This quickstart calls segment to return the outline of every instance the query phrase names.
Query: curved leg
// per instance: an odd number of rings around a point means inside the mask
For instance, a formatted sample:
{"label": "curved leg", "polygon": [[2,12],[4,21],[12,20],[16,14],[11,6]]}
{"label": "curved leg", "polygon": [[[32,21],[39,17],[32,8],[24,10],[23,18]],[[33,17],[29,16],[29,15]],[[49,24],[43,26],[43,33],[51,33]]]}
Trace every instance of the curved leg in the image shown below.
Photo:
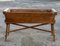
{"label": "curved leg", "polygon": [[51,33],[53,37],[53,41],[55,41],[55,33],[54,28],[54,24],[51,24]]}
{"label": "curved leg", "polygon": [[6,31],[5,38],[5,42],[7,39],[8,34],[9,35],[10,28],[10,24],[6,23]]}

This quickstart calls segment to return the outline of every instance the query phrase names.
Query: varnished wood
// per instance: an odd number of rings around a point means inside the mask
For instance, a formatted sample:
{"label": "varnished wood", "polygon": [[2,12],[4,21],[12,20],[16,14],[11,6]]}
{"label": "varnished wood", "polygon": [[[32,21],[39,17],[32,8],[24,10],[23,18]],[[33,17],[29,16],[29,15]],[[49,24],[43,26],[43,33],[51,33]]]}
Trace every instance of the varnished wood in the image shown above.
{"label": "varnished wood", "polygon": [[47,32],[52,32],[47,30],[36,28],[34,27],[39,26],[46,25],[47,23],[35,25],[33,26],[29,26],[18,24],[12,23],[15,25],[17,25],[25,27],[26,28],[21,28],[10,31],[11,32],[18,31],[16,30],[21,30],[29,28],[40,30]]}
{"label": "varnished wood", "polygon": [[[9,32],[14,32],[20,30],[26,29],[29,28],[40,30],[47,32],[50,32],[51,33],[53,37],[53,41],[55,41],[55,34],[54,30],[55,16],[57,15],[57,11],[56,13],[55,9],[7,9],[3,11],[3,13],[5,16],[6,27],[6,31],[5,40],[7,40],[7,35],[8,37]],[[37,28],[34,27],[46,25],[47,24],[51,24],[51,31],[46,30]],[[25,27],[26,28],[19,28],[11,31],[10,28],[10,24],[12,24]],[[32,26],[28,26],[20,24],[17,23],[42,23],[37,25]]]}
{"label": "varnished wood", "polygon": [[32,28],[34,29],[46,32],[51,32],[51,31],[43,29],[36,28]]}
{"label": "varnished wood", "polygon": [[53,41],[55,41],[55,33],[54,28],[54,24],[51,24],[51,33],[53,37]]}
{"label": "varnished wood", "polygon": [[[49,23],[47,23],[43,23],[36,25],[30,27],[32,27],[42,26],[47,24]],[[11,23],[15,25],[27,27],[27,26],[16,23]]]}
{"label": "varnished wood", "polygon": [[10,24],[6,23],[6,31],[5,38],[5,42],[7,39],[8,34],[9,36],[10,28]]}
{"label": "varnished wood", "polygon": [[28,29],[26,28],[20,28],[16,29],[9,32],[14,32],[19,30]]}

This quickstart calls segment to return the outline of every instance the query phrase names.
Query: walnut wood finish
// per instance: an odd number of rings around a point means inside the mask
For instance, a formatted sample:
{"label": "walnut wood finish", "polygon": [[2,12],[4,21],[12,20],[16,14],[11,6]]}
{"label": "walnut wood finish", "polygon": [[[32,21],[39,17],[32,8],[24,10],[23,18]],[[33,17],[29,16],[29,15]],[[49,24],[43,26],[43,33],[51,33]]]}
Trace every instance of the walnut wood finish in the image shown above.
{"label": "walnut wood finish", "polygon": [[[46,32],[50,32],[51,33],[53,37],[53,41],[55,41],[55,34],[54,30],[55,16],[57,15],[57,11],[56,13],[55,9],[7,9],[9,10],[4,10],[3,13],[5,16],[6,30],[5,40],[7,40],[7,36],[8,36],[10,32],[13,32],[24,29],[31,28],[44,31]],[[42,29],[34,28],[38,26],[46,25],[47,24],[51,24],[51,31],[49,31]],[[12,24],[25,27],[26,28],[20,28],[10,31],[10,24]],[[42,23],[37,25],[32,26],[28,26],[20,24],[17,23]]]}

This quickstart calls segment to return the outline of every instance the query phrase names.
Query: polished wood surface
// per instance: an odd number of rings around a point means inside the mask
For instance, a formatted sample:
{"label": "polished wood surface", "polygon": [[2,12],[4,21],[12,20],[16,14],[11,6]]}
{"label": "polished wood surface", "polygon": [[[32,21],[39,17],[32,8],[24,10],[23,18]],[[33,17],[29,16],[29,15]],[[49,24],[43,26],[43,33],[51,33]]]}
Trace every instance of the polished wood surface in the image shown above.
{"label": "polished wood surface", "polygon": [[[55,16],[57,15],[57,11],[56,13],[55,9],[8,9],[7,11],[3,11],[3,13],[5,16],[6,30],[5,41],[7,38],[7,34],[8,36],[9,32],[13,32],[19,30],[30,28],[31,28],[44,31],[47,32],[51,32],[51,33],[53,37],[54,42],[55,40],[55,34],[54,30]],[[36,26],[40,26],[45,25],[47,24],[51,24],[51,31],[49,31],[42,29],[35,28]],[[11,24],[18,25],[19,26],[23,26],[27,28],[21,28],[14,30],[10,31],[10,27],[9,26]],[[19,24],[17,23],[41,23],[43,24],[39,24],[34,26],[27,26]]]}

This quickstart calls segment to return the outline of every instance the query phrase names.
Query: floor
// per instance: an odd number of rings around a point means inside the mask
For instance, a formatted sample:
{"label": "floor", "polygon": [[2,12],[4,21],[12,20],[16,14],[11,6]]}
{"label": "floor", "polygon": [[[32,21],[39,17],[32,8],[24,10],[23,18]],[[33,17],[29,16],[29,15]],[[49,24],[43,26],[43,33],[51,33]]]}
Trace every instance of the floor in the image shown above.
{"label": "floor", "polygon": [[[59,29],[60,31],[60,15],[59,17],[60,13],[60,9],[59,11],[60,7],[60,1],[42,1],[36,0],[38,1],[34,0],[36,1],[32,0],[34,1],[30,0],[32,1],[26,0],[21,0],[23,1],[19,0],[21,1],[13,1],[15,2],[12,1],[8,2],[10,1],[6,2],[0,2],[0,46],[60,46],[59,42],[60,44],[60,35],[59,37],[60,33]],[[55,28],[56,36],[56,40],[54,43],[52,40],[51,34],[46,32],[44,32],[37,30],[29,28],[29,29],[22,30],[15,32],[10,33],[9,38],[8,36],[8,41],[4,41],[5,30],[6,26],[5,28],[5,22],[4,24],[5,17],[2,12],[4,12],[2,11],[6,8],[10,7],[8,8],[12,7],[16,7],[27,8],[52,8],[56,9],[56,10],[58,13],[55,19],[56,19]],[[50,30],[50,25],[46,25],[46,26],[39,27],[41,26],[37,27],[35,28],[43,28],[48,30],[49,28]],[[19,27],[19,28],[23,28],[24,27],[14,26],[16,25],[11,25],[11,30]],[[27,26],[31,26],[31,24],[26,24]],[[32,25],[33,25],[33,24],[32,23]]]}

